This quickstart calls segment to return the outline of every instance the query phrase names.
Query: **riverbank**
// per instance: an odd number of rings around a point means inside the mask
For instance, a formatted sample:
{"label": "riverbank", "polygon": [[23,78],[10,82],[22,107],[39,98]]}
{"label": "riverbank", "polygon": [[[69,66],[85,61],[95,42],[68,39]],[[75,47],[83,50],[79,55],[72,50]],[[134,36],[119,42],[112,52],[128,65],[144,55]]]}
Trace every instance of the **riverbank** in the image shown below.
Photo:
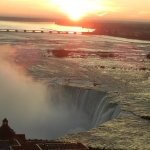
{"label": "riverbank", "polygon": [[104,35],[118,37],[131,39],[146,40],[150,40],[150,23],[148,22],[141,22],[117,21],[83,21],[79,22],[65,21],[60,20],[56,22],[56,24],[61,25],[78,26],[82,26],[82,28],[91,28],[96,30],[92,32],[85,32],[82,34],[95,35]]}

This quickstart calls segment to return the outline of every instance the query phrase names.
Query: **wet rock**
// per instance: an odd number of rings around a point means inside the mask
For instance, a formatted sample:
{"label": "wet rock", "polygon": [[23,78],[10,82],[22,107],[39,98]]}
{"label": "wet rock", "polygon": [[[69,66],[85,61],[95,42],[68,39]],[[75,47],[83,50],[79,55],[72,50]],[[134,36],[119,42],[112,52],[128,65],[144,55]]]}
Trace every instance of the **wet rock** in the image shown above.
{"label": "wet rock", "polygon": [[141,116],[142,119],[150,120],[150,116]]}
{"label": "wet rock", "polygon": [[150,59],[150,53],[145,56],[147,57],[145,58]]}
{"label": "wet rock", "polygon": [[104,69],[106,67],[104,66],[100,66],[100,68]]}
{"label": "wet rock", "polygon": [[52,50],[52,54],[56,57],[67,57],[69,54],[71,52],[63,49],[59,49],[61,50]]}

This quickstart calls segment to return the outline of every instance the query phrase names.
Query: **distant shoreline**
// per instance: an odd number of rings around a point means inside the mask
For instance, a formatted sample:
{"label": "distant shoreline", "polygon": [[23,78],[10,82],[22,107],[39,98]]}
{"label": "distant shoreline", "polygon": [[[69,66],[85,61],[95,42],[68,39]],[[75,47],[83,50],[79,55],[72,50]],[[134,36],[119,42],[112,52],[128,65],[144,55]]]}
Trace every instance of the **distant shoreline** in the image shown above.
{"label": "distant shoreline", "polygon": [[150,23],[144,22],[135,22],[117,21],[119,22],[113,21],[96,21],[76,22],[70,22],[60,21],[55,24],[61,25],[78,26],[82,26],[82,28],[91,28],[96,30],[92,32],[84,32],[84,34],[93,35],[102,35],[118,37],[131,39],[144,40],[150,40]]}
{"label": "distant shoreline", "polygon": [[95,20],[87,19],[76,21],[72,21],[66,18],[54,18],[38,17],[29,17],[13,16],[1,16],[0,14],[0,21],[16,21],[31,22],[29,21],[34,22],[55,22],[59,23],[58,22],[69,24],[72,25],[70,24],[74,25],[73,24],[77,26],[80,26],[84,24],[84,23],[88,23],[89,26],[89,23],[97,23],[95,24],[100,23],[126,23],[141,24],[149,24],[150,26],[150,21],[143,21],[127,20]]}
{"label": "distant shoreline", "polygon": [[25,17],[27,18],[17,17],[8,17],[0,16],[0,21],[10,21],[29,22],[54,22],[58,25],[67,26],[76,26],[84,28],[95,29],[95,31],[91,32],[85,32],[82,34],[87,35],[102,35],[118,37],[131,39],[144,40],[150,40],[150,23],[148,22],[140,22],[122,21],[108,21],[88,20],[80,21],[76,22],[65,19],[44,18],[33,18]]}
{"label": "distant shoreline", "polygon": [[142,33],[137,35],[133,33],[129,34],[126,34],[124,35],[120,33],[115,34],[117,33],[100,33],[97,31],[93,31],[95,32],[87,32],[85,33],[84,31],[83,35],[102,35],[115,37],[122,38],[132,39],[139,40],[145,40],[150,41],[150,34],[145,35],[143,34]]}
{"label": "distant shoreline", "polygon": [[55,22],[58,20],[56,19],[50,18],[52,19],[46,18],[34,18],[30,17],[32,18],[26,17],[8,17],[0,16],[0,21],[13,21],[26,22]]}

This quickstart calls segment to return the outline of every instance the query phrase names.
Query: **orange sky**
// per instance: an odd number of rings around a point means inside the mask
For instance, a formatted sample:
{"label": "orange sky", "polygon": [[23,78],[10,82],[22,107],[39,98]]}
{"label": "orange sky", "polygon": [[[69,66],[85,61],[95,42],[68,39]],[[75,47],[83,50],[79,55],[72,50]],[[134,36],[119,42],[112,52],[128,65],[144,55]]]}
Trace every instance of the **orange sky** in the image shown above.
{"label": "orange sky", "polygon": [[97,0],[0,0],[0,15],[22,16],[26,16],[30,17],[35,16],[59,18],[66,17],[76,20],[86,17],[86,18],[99,19],[112,19],[133,20],[150,21],[150,0]]}

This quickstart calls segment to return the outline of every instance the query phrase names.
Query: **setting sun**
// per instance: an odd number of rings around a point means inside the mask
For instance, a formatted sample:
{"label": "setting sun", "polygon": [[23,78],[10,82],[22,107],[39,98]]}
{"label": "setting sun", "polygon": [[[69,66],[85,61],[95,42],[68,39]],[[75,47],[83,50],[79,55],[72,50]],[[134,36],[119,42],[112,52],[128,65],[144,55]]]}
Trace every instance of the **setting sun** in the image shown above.
{"label": "setting sun", "polygon": [[70,18],[74,20],[79,20],[82,16],[86,15],[85,14],[84,10],[78,9],[77,11],[76,8],[70,8],[62,10],[63,12],[67,14]]}
{"label": "setting sun", "polygon": [[53,4],[57,6],[61,12],[65,13],[66,14],[73,20],[78,20],[82,17],[87,15],[89,13],[93,11],[95,11],[99,10],[99,8],[97,4],[97,2],[89,0],[71,0],[73,1],[63,0],[64,1],[60,0],[51,0],[49,1],[54,3]]}
{"label": "setting sun", "polygon": [[29,17],[51,18],[62,19],[69,19],[67,18],[77,21],[86,19],[99,20],[114,20],[112,19],[119,20],[137,20],[150,21],[150,10],[149,8],[150,4],[150,0],[139,0],[137,4],[135,0],[131,1],[131,0],[82,0],[31,0],[0,0],[0,16]]}

